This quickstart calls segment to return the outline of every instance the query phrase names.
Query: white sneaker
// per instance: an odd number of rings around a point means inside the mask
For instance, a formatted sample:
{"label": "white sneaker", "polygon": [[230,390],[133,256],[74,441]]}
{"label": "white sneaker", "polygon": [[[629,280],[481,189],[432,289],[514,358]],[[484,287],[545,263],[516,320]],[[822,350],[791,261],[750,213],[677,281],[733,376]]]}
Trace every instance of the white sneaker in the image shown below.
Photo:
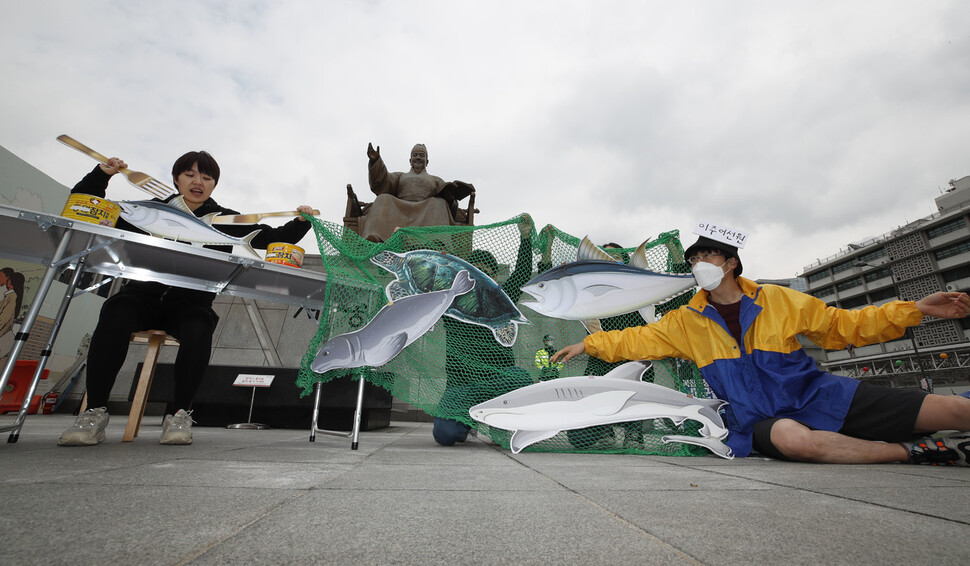
{"label": "white sneaker", "polygon": [[95,445],[105,440],[105,430],[109,420],[109,415],[104,407],[89,409],[78,416],[72,426],[62,433],[58,441],[59,446],[78,446]]}
{"label": "white sneaker", "polygon": [[192,436],[191,427],[194,421],[191,418],[191,411],[187,412],[182,408],[174,415],[166,415],[163,422],[163,430],[160,439],[160,444],[173,445],[187,445],[192,443]]}

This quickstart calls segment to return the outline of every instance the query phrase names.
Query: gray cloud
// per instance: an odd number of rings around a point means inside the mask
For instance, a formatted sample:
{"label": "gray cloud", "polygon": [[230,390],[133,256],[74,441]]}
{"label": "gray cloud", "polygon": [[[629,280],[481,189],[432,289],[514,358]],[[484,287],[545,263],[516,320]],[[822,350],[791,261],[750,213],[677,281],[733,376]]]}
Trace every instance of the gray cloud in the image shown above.
{"label": "gray cloud", "polygon": [[[0,27],[0,70],[7,86],[0,95],[1,144],[58,180],[71,186],[94,163],[53,140],[63,132],[165,180],[173,159],[188,149],[207,149],[220,160],[224,174],[215,198],[238,209],[279,210],[305,202],[321,209],[328,220],[340,221],[347,182],[366,194],[366,143],[379,144],[391,168],[406,169],[408,149],[418,140],[429,145],[432,173],[475,183],[483,224],[525,212],[577,235],[632,245],[672,228],[686,233],[699,217],[728,223],[752,233],[744,254],[747,274],[790,277],[817,257],[931,212],[938,186],[969,173],[961,138],[970,120],[969,17],[960,3],[835,2],[491,2],[485,5],[431,1],[387,2],[110,2],[42,1],[10,4]],[[121,198],[142,198],[118,179],[111,185]]]}

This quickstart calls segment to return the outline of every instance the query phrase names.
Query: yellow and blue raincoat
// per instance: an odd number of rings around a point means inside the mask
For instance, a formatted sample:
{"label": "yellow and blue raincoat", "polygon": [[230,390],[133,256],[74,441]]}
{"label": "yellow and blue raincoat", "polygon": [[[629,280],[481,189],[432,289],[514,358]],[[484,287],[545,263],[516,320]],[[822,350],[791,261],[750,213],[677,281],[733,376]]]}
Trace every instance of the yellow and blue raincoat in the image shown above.
{"label": "yellow and blue raincoat", "polygon": [[812,358],[805,353],[797,339],[800,333],[825,349],[841,349],[849,345],[860,346],[896,339],[904,334],[906,327],[918,325],[923,316],[913,301],[897,301],[850,311],[828,306],[819,299],[785,287],[758,284],[739,276],[738,281],[744,294],[741,300],[739,316],[744,344],[742,350],[717,311],[709,304],[707,291],[700,291],[689,303],[652,324],[589,335],[584,340],[587,353],[609,362],[673,357],[694,360],[714,395],[729,402],[725,415],[730,434],[725,442],[739,458],[752,452],[752,431],[755,423],[773,417],[794,419],[819,430],[839,431],[859,382],[852,379],[820,371]]}

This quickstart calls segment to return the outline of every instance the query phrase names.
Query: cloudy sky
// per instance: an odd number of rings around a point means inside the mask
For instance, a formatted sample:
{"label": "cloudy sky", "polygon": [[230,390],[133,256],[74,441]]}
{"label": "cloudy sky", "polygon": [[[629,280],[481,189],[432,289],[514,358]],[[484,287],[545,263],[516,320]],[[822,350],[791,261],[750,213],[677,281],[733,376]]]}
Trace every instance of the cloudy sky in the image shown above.
{"label": "cloudy sky", "polygon": [[[347,182],[366,195],[366,143],[378,144],[390,170],[406,170],[409,150],[416,141],[428,145],[432,174],[475,184],[480,224],[504,220],[523,212],[575,235],[632,246],[665,230],[680,229],[686,245],[695,220],[717,221],[750,233],[743,255],[746,276],[791,277],[817,259],[935,211],[933,200],[951,179],[970,175],[966,136],[970,125],[970,6],[961,1],[690,1],[292,1],[100,1],[0,0],[0,77],[0,144],[62,183],[72,186],[95,162],[55,141],[62,132],[167,182],[172,161],[187,150],[206,149],[219,160],[223,175],[214,196],[223,204],[246,212],[282,210],[306,203],[322,210],[323,219],[341,221]],[[120,199],[145,197],[118,178],[108,194]]]}

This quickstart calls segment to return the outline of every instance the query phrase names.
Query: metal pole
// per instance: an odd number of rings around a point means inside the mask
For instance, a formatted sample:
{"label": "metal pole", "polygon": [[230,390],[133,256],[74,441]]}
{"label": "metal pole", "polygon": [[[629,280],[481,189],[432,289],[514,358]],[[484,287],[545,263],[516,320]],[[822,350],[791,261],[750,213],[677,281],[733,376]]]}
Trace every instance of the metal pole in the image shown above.
{"label": "metal pole", "polygon": [[365,388],[365,382],[363,370],[359,370],[357,373],[359,382],[358,391],[358,396],[354,416],[352,435],[352,450],[358,450],[358,442],[362,416],[363,403]]}
{"label": "metal pole", "polygon": [[42,278],[21,328],[15,336],[14,345],[10,352],[6,363],[0,375],[0,391],[4,391],[21,351],[26,343],[35,320],[39,313],[53,281],[58,273],[57,264],[65,254],[72,236],[73,230],[66,230],[63,235],[50,261],[47,265],[48,268]]}
{"label": "metal pole", "polygon": [[[927,392],[932,393],[933,389],[930,379],[925,375],[915,334],[911,327],[906,327],[905,334],[910,340],[916,357],[918,373],[917,384],[920,389]],[[897,298],[902,299],[901,294],[901,289],[895,276],[891,265],[876,266],[864,261],[859,261],[854,265],[859,266],[866,266],[874,268],[883,267],[887,267]]]}
{"label": "metal pole", "polygon": [[[87,256],[81,256],[78,260],[72,277],[63,297],[57,313],[54,319],[51,332],[46,344],[40,355],[32,380],[17,418],[10,430],[12,431],[8,437],[8,443],[16,443],[18,439],[27,414],[29,410],[29,406],[47,363],[52,353],[53,347],[69,307],[75,294],[79,281],[84,272],[84,266]],[[93,238],[93,234],[88,240],[87,247],[90,248]],[[51,271],[58,271],[58,268],[50,267]],[[7,430],[4,426],[1,430]]]}
{"label": "metal pole", "polygon": [[[925,376],[917,341],[915,334],[911,327],[907,327],[905,332],[912,344],[917,363],[918,372],[917,383],[919,388],[924,391],[931,393],[933,389],[929,379]],[[889,269],[890,276],[896,291],[896,295],[901,301],[901,289],[895,277],[891,265]]]}

